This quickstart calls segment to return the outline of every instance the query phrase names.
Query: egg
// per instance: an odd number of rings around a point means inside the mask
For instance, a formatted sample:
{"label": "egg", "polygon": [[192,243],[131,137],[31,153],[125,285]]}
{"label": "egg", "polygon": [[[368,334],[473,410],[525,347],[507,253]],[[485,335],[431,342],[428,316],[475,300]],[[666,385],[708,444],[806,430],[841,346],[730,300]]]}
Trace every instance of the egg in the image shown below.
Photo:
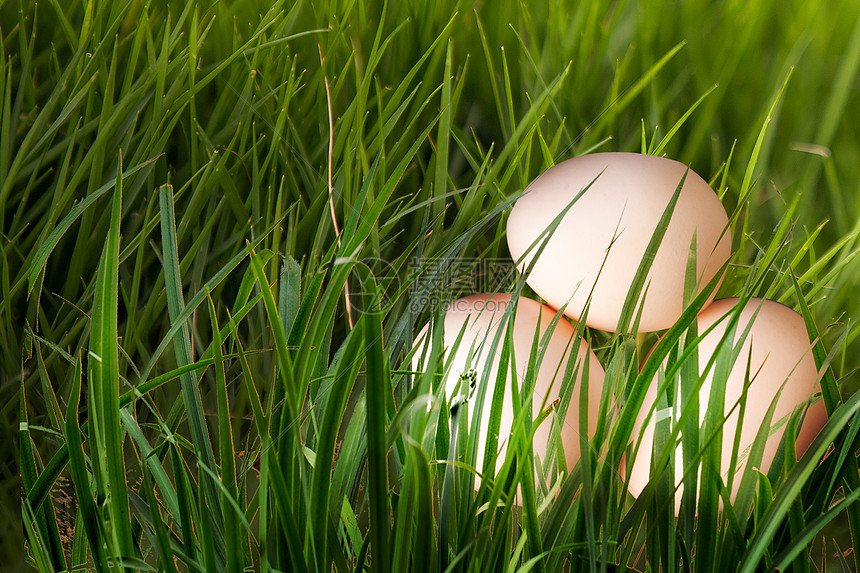
{"label": "egg", "polygon": [[[746,463],[745,451],[752,445],[773,401],[781,390],[771,421],[772,434],[767,438],[761,462],[757,467],[766,474],[776,455],[790,415],[819,390],[818,375],[803,318],[793,310],[775,301],[753,298],[741,309],[733,340],[736,345],[749,325],[749,332],[726,379],[723,418],[741,398],[748,369],[750,379],[740,432],[737,468],[730,468],[733,445],[736,437],[740,407],[735,408],[724,425],[721,445],[720,472],[725,485],[729,471],[733,471],[731,499],[736,495]],[[730,298],[715,301],[698,315],[697,326],[700,335],[717,322],[713,330],[698,345],[699,371],[703,373],[710,358],[717,352],[738,299]],[[682,403],[679,392],[674,412],[656,412],[642,433],[642,442],[632,468],[628,488],[633,495],[638,496],[648,482],[653,443],[655,417],[679,419]],[[826,421],[826,412],[823,402],[819,400],[810,406],[800,427],[794,451],[799,458],[806,451]],[[715,367],[711,367],[699,393],[699,426],[704,422],[714,377]],[[656,398],[656,380],[648,391],[637,421],[639,429]],[[675,466],[676,484],[680,484],[685,462],[680,444],[676,449]],[[700,432],[699,439],[703,445],[707,438]],[[680,501],[681,486],[677,491],[676,503]]]}
{"label": "egg", "polygon": [[[475,465],[482,470],[486,437],[483,432],[488,424],[504,337],[509,324],[506,310],[513,304],[510,294],[477,294],[450,302],[444,317],[444,342],[446,366],[450,358],[450,367],[445,371],[444,385],[449,407],[455,402],[460,403],[464,392],[460,385],[462,375],[474,368],[476,386],[486,379],[487,387],[481,415],[482,434],[479,438]],[[576,380],[570,404],[560,430],[567,468],[571,469],[580,456],[579,419],[579,403],[584,365],[588,362],[588,427],[590,435],[594,433],[603,384],[604,371],[597,358],[581,338],[576,361]],[[546,350],[535,377],[532,398],[532,417],[536,418],[542,409],[549,407],[559,396],[572,347],[577,337],[576,330],[564,317],[560,317],[548,340]],[[520,393],[528,391],[523,386],[536,331],[539,344],[557,311],[533,300],[519,296],[513,321],[512,350],[517,376],[517,388]],[[510,388],[512,379],[508,373],[499,433],[499,454],[496,471],[502,466],[511,434],[514,417]],[[547,449],[552,423],[551,416],[537,427],[533,441],[533,453],[543,462],[547,457]],[[470,424],[476,413],[476,388],[468,388],[464,393],[470,396],[466,403]],[[429,330],[429,323],[416,338],[416,345],[424,345]],[[462,329],[464,335],[454,351],[454,344]],[[499,341],[493,353],[491,348],[497,336]]]}
{"label": "egg", "polygon": [[588,188],[569,209],[549,239],[526,279],[534,291],[554,308],[563,308],[568,316],[578,321],[582,318],[588,297],[592,297],[585,324],[608,332],[616,329],[628,291],[651,238],[673,194],[686,172],[686,177],[670,221],[645,283],[647,290],[638,331],[645,332],[670,328],[682,313],[685,273],[692,240],[696,235],[696,275],[699,293],[730,257],[731,243],[726,212],[716,194],[702,178],[679,162],[656,156],[614,152],[586,155],[564,161],[545,171],[528,186],[523,196],[515,203],[507,222],[507,239],[510,252],[522,272],[528,268],[544,239],[541,235],[582,190]]}

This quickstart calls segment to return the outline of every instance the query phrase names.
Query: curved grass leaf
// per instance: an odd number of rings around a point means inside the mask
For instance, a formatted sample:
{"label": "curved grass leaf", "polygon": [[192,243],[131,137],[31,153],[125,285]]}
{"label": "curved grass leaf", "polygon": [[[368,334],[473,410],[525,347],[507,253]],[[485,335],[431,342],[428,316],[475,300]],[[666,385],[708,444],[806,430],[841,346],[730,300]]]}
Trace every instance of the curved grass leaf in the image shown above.
{"label": "curved grass leaf", "polygon": [[43,269],[50,255],[68,229],[81,215],[87,209],[91,206],[102,196],[116,187],[118,181],[124,180],[153,163],[157,158],[157,156],[124,172],[120,170],[118,179],[105,184],[94,191],[74,207],[69,213],[48,236],[45,241],[36,252],[30,265],[29,276],[28,296],[31,294],[39,276]]}

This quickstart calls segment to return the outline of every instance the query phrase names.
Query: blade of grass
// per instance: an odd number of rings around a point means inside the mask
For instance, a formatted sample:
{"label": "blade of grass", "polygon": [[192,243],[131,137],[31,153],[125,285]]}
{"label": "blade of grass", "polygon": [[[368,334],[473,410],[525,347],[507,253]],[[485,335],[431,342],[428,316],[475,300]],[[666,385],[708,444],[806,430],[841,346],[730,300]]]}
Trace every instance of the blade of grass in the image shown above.
{"label": "blade of grass", "polygon": [[[169,314],[174,326],[180,324],[179,328],[173,336],[174,348],[178,365],[185,366],[192,363],[189,329],[185,318],[181,316],[185,306],[179,271],[178,248],[176,241],[172,186],[168,184],[159,188],[161,230],[165,281]],[[195,379],[188,373],[180,376],[184,406],[197,456],[208,467],[215,467],[214,455],[203,411],[202,403]],[[221,498],[217,485],[207,476],[202,479],[203,494],[212,513],[204,514],[203,519],[214,520],[214,516],[222,514]],[[225,546],[222,532],[218,522],[214,522],[214,534],[217,540],[215,546],[219,549],[218,554],[219,563],[223,562]]]}
{"label": "blade of grass", "polygon": [[176,441],[173,440],[173,436],[169,436],[168,447],[174,474],[174,483],[176,484],[177,498],[179,505],[178,515],[173,515],[174,520],[178,518],[180,536],[182,540],[184,553],[187,557],[186,563],[196,563],[198,553],[197,540],[195,535],[194,518],[192,510],[193,496],[188,476],[190,472],[183,460]]}
{"label": "blade of grass", "polygon": [[689,168],[682,177],[667,205],[651,237],[637,268],[636,273],[626,296],[615,332],[627,332],[636,307],[641,304],[640,297],[652,265],[664,237],[688,173]]}
{"label": "blade of grass", "polygon": [[738,570],[742,573],[750,573],[756,570],[776,532],[797,497],[830,444],[853,418],[860,409],[860,393],[856,393],[833,412],[827,424],[798,463],[789,474],[783,484],[775,493],[775,501],[770,506],[744,554]]}
{"label": "blade of grass", "polygon": [[[64,443],[39,475],[37,480],[27,492],[28,502],[34,507],[38,507],[45,499],[69,460],[69,453],[68,444]],[[213,363],[214,359],[205,359],[177,369],[152,379],[139,385],[132,390],[125,393],[120,397],[120,408],[125,409],[135,401],[155,389],[179,377],[183,374],[207,367]],[[89,422],[84,422],[83,429],[88,430]]]}
{"label": "blade of grass", "polygon": [[696,109],[718,86],[715,84],[698,99],[681,117],[670,129],[652,152],[653,155],[659,156],[674,136]]}
{"label": "blade of grass", "polygon": [[143,488],[147,503],[148,503],[156,535],[160,566],[162,571],[169,573],[177,573],[174,557],[167,528],[162,518],[159,504],[154,495],[152,482],[149,477],[149,472],[144,468],[143,477]]}
{"label": "blade of grass", "polygon": [[387,415],[385,394],[387,383],[388,370],[383,351],[382,330],[378,311],[366,314],[363,331],[366,346],[367,376],[366,396],[367,408],[367,448],[368,486],[370,505],[370,535],[374,566],[378,571],[385,572],[390,570],[390,554],[389,546],[390,524],[388,504],[388,483],[386,435],[385,428]]}
{"label": "blade of grass", "polygon": [[329,524],[339,518],[340,510],[336,503],[339,499],[330,497],[330,490],[336,440],[346,407],[348,398],[362,361],[361,354],[364,347],[364,340],[360,335],[363,331],[356,326],[344,343],[344,353],[338,364],[331,390],[327,398],[316,451],[315,466],[311,488],[311,507],[316,508],[315,518],[306,532],[316,537],[316,563],[327,570],[332,566],[327,544],[336,540],[327,540]]}
{"label": "blade of grass", "polygon": [[120,226],[122,211],[122,170],[120,157],[114,191],[110,230],[97,273],[92,315],[92,328],[88,362],[91,385],[90,403],[97,422],[93,430],[96,434],[96,445],[105,448],[93,455],[103,459],[107,480],[105,492],[109,499],[111,535],[115,540],[122,558],[133,558],[136,554],[132,540],[131,525],[127,492],[125,459],[123,452],[123,434],[120,420],[117,323]]}
{"label": "blade of grass", "polygon": [[[28,531],[28,538],[40,553],[40,559],[45,559],[49,564],[50,569],[62,570],[66,568],[66,562],[60,538],[53,500],[49,500],[37,508],[25,502],[22,509],[26,509],[32,520],[32,531]],[[25,489],[32,487],[41,465],[31,432],[25,399],[21,399],[19,407],[20,412],[18,437],[20,453],[20,461],[21,483]]]}
{"label": "blade of grass", "polygon": [[[791,272],[791,277],[800,308],[810,339],[815,341],[812,350],[813,355],[817,368],[825,370],[821,376],[820,386],[828,415],[831,419],[835,411],[844,402],[830,363],[830,358],[825,351],[810,311],[796,277]],[[848,463],[843,478],[851,491],[860,490],[860,477],[857,459],[850,441],[843,438],[835,443],[838,452],[836,470],[840,472],[843,464]],[[860,536],[860,507],[856,504],[848,507],[847,512],[852,540],[856,542]],[[836,472],[830,478],[825,498],[829,499],[834,489]],[[860,568],[860,555],[854,555],[855,566]]]}
{"label": "blade of grass", "polygon": [[[117,184],[115,180],[100,187],[75,206],[51,233],[37,251],[30,266],[28,296],[31,294],[40,274],[44,268],[48,258],[67,230],[82,213],[104,194],[114,189]],[[155,161],[157,157],[149,160],[121,174],[123,180],[147,167]]]}
{"label": "blade of grass", "polygon": [[74,367],[71,392],[67,406],[64,432],[68,448],[69,466],[70,472],[77,496],[78,502],[78,511],[81,516],[95,569],[100,573],[109,571],[99,516],[90,487],[90,479],[87,472],[86,457],[83,448],[83,437],[79,423],[79,417],[82,372],[81,358],[79,354]]}
{"label": "blade of grass", "polygon": [[227,571],[239,571],[245,566],[242,549],[245,543],[240,525],[233,512],[228,506],[229,502],[238,497],[238,491],[234,457],[235,453],[230,408],[222,348],[222,343],[215,304],[207,290],[213,335],[214,361],[216,376],[216,388],[218,415],[220,471],[221,484],[223,488],[222,503]]}

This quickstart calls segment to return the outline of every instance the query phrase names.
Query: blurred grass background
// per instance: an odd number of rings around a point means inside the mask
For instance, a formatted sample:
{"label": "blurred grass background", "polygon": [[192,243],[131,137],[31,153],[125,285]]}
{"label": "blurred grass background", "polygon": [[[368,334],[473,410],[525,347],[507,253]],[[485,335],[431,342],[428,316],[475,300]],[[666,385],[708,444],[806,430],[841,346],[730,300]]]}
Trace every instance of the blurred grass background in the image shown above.
{"label": "blurred grass background", "polygon": [[[191,384],[165,383],[137,408],[138,422],[156,447],[164,433],[161,418],[197,446],[205,431],[224,437],[222,396],[228,397],[235,451],[258,451],[259,420],[239,380],[257,380],[264,406],[286,364],[278,353],[298,342],[295,371],[314,378],[337,375],[337,352],[346,352],[350,329],[332,253],[342,255],[330,213],[328,175],[331,169],[333,206],[344,242],[361,248],[345,255],[388,262],[385,278],[406,286],[416,278],[407,271],[414,256],[501,260],[507,256],[503,228],[505,203],[551,163],[590,151],[638,151],[644,132],[658,141],[707,93],[663,150],[707,178],[727,182],[723,197],[728,213],[738,212],[732,266],[720,293],[734,296],[751,271],[765,279],[753,294],[798,304],[788,273],[793,270],[828,350],[844,400],[857,390],[860,340],[852,327],[860,313],[860,99],[860,5],[855,1],[720,1],[451,2],[275,2],[50,1],[45,3],[0,1],[0,242],[3,254],[0,275],[0,368],[4,431],[34,444],[32,476],[5,455],[4,476],[22,476],[27,491],[70,435],[63,414],[74,398],[76,357],[93,351],[92,321],[110,314],[96,299],[109,237],[115,236],[117,362],[113,371],[121,391],[215,352],[213,317],[227,330],[229,361],[221,396],[216,369],[199,370],[201,420],[181,417]],[[395,370],[407,354],[411,333],[431,316],[429,308],[410,316],[406,293],[399,294],[375,327],[385,334],[385,368]],[[170,351],[178,313],[208,284],[215,311],[202,301],[186,325],[188,353]],[[230,320],[266,278],[273,286],[277,312],[258,302],[235,325]],[[163,243],[170,235],[164,200],[175,208],[176,268]],[[355,496],[365,459],[357,456],[352,477],[334,475]],[[15,514],[21,483],[5,479],[6,511]],[[790,72],[759,152],[753,153],[761,126]],[[21,553],[20,529],[0,533],[9,555]],[[744,203],[739,199],[750,158],[756,156],[750,195]],[[304,429],[296,441],[315,447],[319,431]],[[400,407],[410,388],[392,382],[392,397]],[[121,229],[113,222],[112,199],[121,201]],[[302,491],[302,469],[283,480]],[[308,321],[307,332],[291,331],[295,317]],[[27,418],[30,430],[16,433],[14,422]],[[335,134],[329,154],[329,108]],[[284,274],[281,261],[299,265]],[[81,410],[88,399],[85,375]],[[287,332],[280,342],[275,323]]]}

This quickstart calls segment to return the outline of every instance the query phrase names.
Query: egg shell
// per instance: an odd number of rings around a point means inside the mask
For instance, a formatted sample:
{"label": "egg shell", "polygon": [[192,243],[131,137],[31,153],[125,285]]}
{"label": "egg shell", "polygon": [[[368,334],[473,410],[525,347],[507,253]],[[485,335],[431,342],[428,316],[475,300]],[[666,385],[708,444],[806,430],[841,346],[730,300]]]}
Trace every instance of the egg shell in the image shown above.
{"label": "egg shell", "polygon": [[[759,469],[766,474],[777,453],[789,416],[819,390],[817,371],[803,318],[790,308],[771,300],[752,298],[741,310],[734,337],[735,345],[751,321],[750,330],[728,375],[725,388],[724,417],[742,397],[748,362],[751,381],[748,389],[739,445],[739,461],[732,483],[731,500],[736,496],[746,463],[744,451],[752,445],[773,401],[782,387],[771,421],[771,427],[779,425],[783,417],[785,422],[767,438]],[[698,346],[699,371],[703,373],[709,359],[715,354],[728,327],[731,312],[738,302],[736,298],[716,300],[699,314],[697,324],[699,334],[720,321]],[[648,483],[654,433],[654,414],[644,431],[641,445],[632,468],[628,489],[637,497]],[[820,400],[810,406],[799,430],[795,448],[798,459],[806,451],[826,421],[826,409]],[[720,471],[725,485],[730,467],[740,408],[733,412],[723,427]],[[699,392],[700,427],[704,421],[714,377],[713,366]],[[638,429],[656,398],[656,380],[647,393],[637,421]],[[675,483],[680,485],[684,467],[682,449],[678,446],[675,459]],[[675,418],[680,417],[682,403],[679,389]],[[676,503],[680,502],[682,486],[677,491]],[[699,439],[703,441],[707,438],[700,434]]]}
{"label": "egg shell", "polygon": [[582,189],[588,188],[566,213],[527,276],[527,284],[553,308],[562,308],[566,303],[565,314],[578,321],[582,318],[588,296],[592,297],[585,324],[606,331],[615,331],[628,292],[651,237],[685,172],[686,177],[669,224],[646,280],[646,297],[638,330],[644,332],[668,329],[681,316],[686,268],[692,237],[696,233],[697,279],[700,291],[730,257],[731,243],[726,212],[716,194],[702,178],[679,162],[655,156],[613,152],[586,155],[564,161],[544,172],[529,185],[524,196],[515,203],[507,222],[507,240],[512,257],[518,262],[529,247],[535,245],[519,266],[521,272],[527,269],[543,240],[540,236]]}
{"label": "egg shell", "polygon": [[[504,310],[513,303],[508,294],[478,294],[456,300],[449,305],[444,318],[444,342],[447,366],[454,343],[465,325],[462,338],[446,371],[444,382],[448,406],[462,395],[459,386],[460,376],[470,369],[476,370],[476,387],[485,379],[487,384],[480,426],[483,430],[488,425],[504,335],[502,331],[494,354],[490,355],[494,339],[501,328],[507,328],[508,320]],[[582,339],[577,356],[577,377],[570,404],[560,431],[567,466],[570,470],[579,458],[580,448],[578,407],[584,364],[588,360],[589,374],[587,387],[589,411],[588,427],[590,435],[595,431],[604,373],[598,359]],[[558,398],[572,346],[576,336],[576,328],[561,316],[551,336],[536,375],[532,397],[532,417],[536,418],[540,412]],[[556,311],[534,300],[519,297],[514,317],[512,351],[518,378],[518,390],[522,394],[535,332],[539,328],[538,343],[550,326]],[[510,387],[511,381],[509,373],[501,417],[497,471],[503,463],[514,419]],[[552,423],[551,416],[536,427],[532,450],[541,461],[545,460]],[[480,435],[475,464],[482,471],[486,435]],[[470,424],[475,413],[476,391],[467,403]],[[416,344],[423,345],[430,328],[426,325],[416,339]]]}

